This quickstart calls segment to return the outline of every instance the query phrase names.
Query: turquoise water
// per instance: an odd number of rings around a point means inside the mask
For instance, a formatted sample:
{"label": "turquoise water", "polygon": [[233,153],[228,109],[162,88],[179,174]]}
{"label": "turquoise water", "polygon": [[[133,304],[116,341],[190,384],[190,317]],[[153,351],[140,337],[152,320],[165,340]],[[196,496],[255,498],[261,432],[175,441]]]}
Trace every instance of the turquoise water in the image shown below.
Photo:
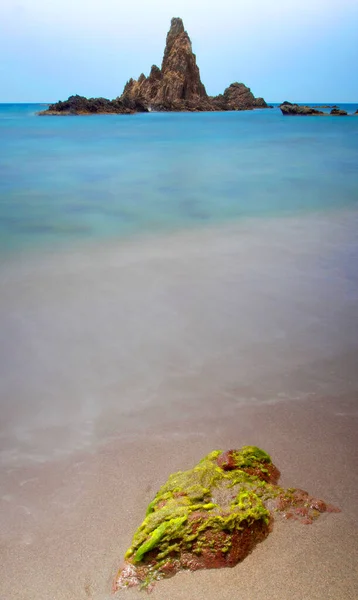
{"label": "turquoise water", "polygon": [[[283,118],[278,108],[253,112],[186,114],[143,114],[130,117],[104,116],[60,118],[40,118],[35,115],[42,105],[0,105],[0,250],[4,252],[27,248],[54,247],[79,241],[121,237],[143,232],[194,227],[247,216],[284,215],[303,211],[351,206],[358,203],[358,118]],[[352,113],[358,105],[348,105],[347,109]]]}
{"label": "turquoise water", "polygon": [[[159,482],[171,456],[194,462],[213,448],[253,443],[292,458],[292,438],[312,461],[312,477],[322,472],[335,428],[334,453],[346,468],[346,455],[353,456],[342,418],[353,423],[358,395],[358,118],[284,118],[277,110],[214,114],[149,114],[130,117],[110,116],[42,118],[34,116],[40,105],[0,107],[0,427],[1,497],[0,532],[7,555],[0,565],[3,598],[57,598],[59,589],[69,598],[82,598],[89,572],[97,573],[103,557],[103,583],[91,587],[91,597],[103,600],[113,566],[105,532],[102,550],[98,553],[96,513],[109,515],[107,531],[113,536],[113,516],[127,491],[129,516]],[[74,575],[69,577],[57,565],[74,565]],[[131,534],[121,530],[115,539],[125,539]],[[329,463],[325,474],[335,487]],[[318,421],[325,407],[330,418]],[[332,496],[343,487],[340,477]],[[85,558],[82,572],[77,556]],[[86,535],[94,518],[93,534]],[[102,502],[111,497],[108,509]]]}

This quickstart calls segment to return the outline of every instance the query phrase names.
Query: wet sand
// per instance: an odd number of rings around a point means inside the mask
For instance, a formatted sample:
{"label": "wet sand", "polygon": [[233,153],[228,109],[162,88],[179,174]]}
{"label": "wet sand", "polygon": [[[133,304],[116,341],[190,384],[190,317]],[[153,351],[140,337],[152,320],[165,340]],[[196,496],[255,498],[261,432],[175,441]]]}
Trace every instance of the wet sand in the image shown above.
{"label": "wet sand", "polygon": [[[16,536],[13,526],[2,545],[1,578],[1,599],[70,600],[92,598],[98,600],[110,598],[113,578],[130,543],[132,534],[143,518],[147,504],[170,472],[190,467],[213,448],[230,448],[253,442],[268,450],[282,471],[282,483],[287,486],[298,486],[342,508],[341,514],[325,514],[312,525],[288,522],[277,523],[267,540],[257,546],[253,553],[235,568],[182,574],[158,583],[151,596],[159,600],[195,598],[206,600],[239,598],[252,599],[354,599],[358,590],[358,525],[356,516],[358,491],[357,460],[358,394],[339,398],[311,398],[301,401],[235,408],[230,418],[204,418],[198,422],[188,421],[183,428],[173,426],[165,433],[156,428],[144,435],[106,445],[93,455],[78,456],[76,460],[31,469],[31,475],[24,469],[18,501],[17,511]],[[37,504],[41,517],[35,527],[24,508],[32,502]],[[132,590],[118,593],[118,597],[142,598],[147,594]]]}
{"label": "wet sand", "polygon": [[[358,388],[358,310],[356,213],[348,212],[242,225],[238,227],[199,232],[102,248],[80,249],[39,258],[8,261],[1,266],[1,463],[1,522],[0,600],[101,600],[111,597],[111,584],[135,529],[143,518],[146,506],[170,472],[190,467],[211,449],[257,444],[269,452],[282,473],[282,485],[300,487],[343,509],[340,514],[324,515],[310,527],[290,522],[276,525],[271,535],[243,563],[232,569],[180,574],[157,585],[151,597],[177,599],[352,599],[358,596],[357,454]],[[143,594],[131,589],[117,597],[143,598]]]}

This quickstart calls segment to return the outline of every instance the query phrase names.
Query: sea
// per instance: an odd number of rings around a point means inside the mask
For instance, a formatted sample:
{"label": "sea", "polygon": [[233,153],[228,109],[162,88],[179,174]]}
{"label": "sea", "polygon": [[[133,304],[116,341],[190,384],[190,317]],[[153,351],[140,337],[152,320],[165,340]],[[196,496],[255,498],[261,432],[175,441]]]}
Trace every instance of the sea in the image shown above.
{"label": "sea", "polygon": [[[332,382],[332,364],[355,370],[354,352],[358,349],[358,117],[284,118],[278,108],[241,112],[213,113],[156,113],[119,116],[38,117],[42,104],[4,104],[0,106],[0,267],[1,278],[0,329],[1,333],[0,366],[3,459],[10,464],[60,457],[82,447],[93,448],[109,436],[145,428],[159,413],[162,420],[180,420],[184,414],[197,414],[210,394],[229,394],[239,402],[289,397],[342,385],[340,375]],[[358,105],[340,105],[352,114]],[[184,396],[187,411],[180,409]]]}
{"label": "sea", "polygon": [[[358,312],[358,117],[284,118],[278,108],[240,112],[212,113],[163,113],[60,117],[38,117],[42,104],[1,104],[0,109],[0,338],[1,433],[3,458],[9,466],[67,456],[80,447],[92,449],[110,437],[144,429],[157,419],[178,422],[187,415],[197,415],[211,396],[235,398],[235,402],[266,401],[346,387],[349,373],[357,381]],[[352,114],[358,105],[340,105]]]}
{"label": "sea", "polygon": [[[109,598],[113,577],[145,507],[170,470],[189,467],[219,443],[223,448],[265,442],[266,451],[289,457],[286,467],[299,465],[301,458],[290,450],[295,423],[288,407],[295,406],[301,423],[296,441],[312,462],[300,470],[303,482],[324,472],[322,493],[326,499],[331,464],[321,464],[332,439],[337,440],[335,470],[347,474],[345,440],[341,423],[353,422],[358,413],[358,117],[283,117],[279,109],[218,113],[156,113],[121,116],[38,117],[43,104],[1,105],[0,110],[0,531],[1,546],[0,595],[3,600]],[[311,422],[313,403],[330,410],[331,422]],[[352,114],[358,105],[339,105]],[[265,409],[267,432],[259,424]],[[298,412],[305,405],[308,418]],[[283,405],[285,418],[278,418]]]}
{"label": "sea", "polygon": [[[229,397],[234,402],[274,401],[280,398],[298,398],[307,393],[342,391],[358,378],[358,117],[284,118],[278,108],[241,112],[211,113],[157,113],[117,116],[38,117],[43,104],[0,104],[0,361],[1,411],[0,442],[6,466],[57,459],[83,448],[93,449],[110,438],[145,429],[157,421],[177,423],[189,416],[196,418],[209,398]],[[340,105],[352,114],[358,105]]]}
{"label": "sea", "polygon": [[[61,118],[37,117],[36,113],[46,106],[30,104],[1,104],[0,109],[0,250],[3,256],[21,250],[41,249],[45,251],[90,240],[100,242],[111,239],[121,239],[144,233],[166,232],[206,226],[251,217],[282,217],[295,214],[357,206],[357,142],[358,118],[336,118],[284,119],[279,109],[218,113],[162,113],[140,114],[129,117],[121,115]],[[339,105],[352,114],[358,105]]]}

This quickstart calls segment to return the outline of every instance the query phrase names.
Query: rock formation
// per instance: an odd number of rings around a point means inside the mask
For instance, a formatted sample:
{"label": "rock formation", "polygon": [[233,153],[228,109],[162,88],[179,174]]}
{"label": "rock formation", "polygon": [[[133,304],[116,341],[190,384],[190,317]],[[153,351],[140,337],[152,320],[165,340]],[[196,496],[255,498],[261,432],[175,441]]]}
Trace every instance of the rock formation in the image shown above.
{"label": "rock formation", "polygon": [[133,537],[131,546],[126,553],[124,565],[119,572],[114,585],[114,591],[134,586],[151,589],[156,580],[171,576],[183,569],[192,570],[208,568],[233,567],[250,553],[256,544],[264,540],[271,531],[274,516],[310,524],[324,512],[341,512],[337,508],[328,505],[322,500],[313,497],[303,490],[291,488],[286,490],[277,485],[280,473],[266,452],[254,446],[245,446],[238,450],[212,452],[190,470],[172,474],[149,505],[143,522]]}
{"label": "rock formation", "polygon": [[330,115],[339,116],[347,116],[348,113],[345,111],[341,109],[337,108],[333,108],[330,113]]}
{"label": "rock formation", "polygon": [[288,103],[287,101],[280,105],[281,113],[285,116],[311,116],[324,115],[328,114],[308,106],[304,106]]}
{"label": "rock formation", "polygon": [[[334,105],[330,113],[325,112],[317,110],[317,106],[315,107],[305,106],[294,104],[286,101],[280,105],[281,112],[285,116],[348,116],[347,112]],[[326,105],[322,105],[321,108],[330,108],[330,106]]]}
{"label": "rock formation", "polygon": [[196,63],[196,57],[192,50],[192,45],[189,37],[180,18],[172,18],[171,26],[167,36],[166,43],[161,69],[153,65],[148,79],[143,73],[137,81],[131,79],[126,85],[121,100],[134,106],[139,101],[150,110],[185,111],[211,111],[244,110],[267,107],[266,102],[261,98],[256,99],[249,89],[243,83],[233,83],[225,90],[224,94],[214,97],[209,97],[201,80],[199,69]]}
{"label": "rock formation", "polygon": [[268,108],[268,106],[263,98],[255,98],[250,89],[242,83],[236,83],[231,84],[228,88],[226,88],[223,94],[212,98],[211,101],[213,106],[213,110],[219,110],[223,111],[228,110],[249,110],[255,108]]}
{"label": "rock formation", "polygon": [[196,63],[196,57],[192,50],[191,41],[180,18],[172,18],[170,30],[167,35],[166,44],[161,69],[153,65],[148,79],[142,74],[137,81],[131,80],[127,83],[121,98],[135,103],[139,99],[151,109],[160,110],[210,110],[210,105],[205,88],[201,81],[199,69]]}
{"label": "rock formation", "polygon": [[138,101],[135,106],[135,109],[129,104],[122,101],[118,98],[114,100],[110,100],[103,98],[90,98],[88,99],[82,96],[76,95],[68,97],[68,100],[49,105],[47,109],[38,113],[41,116],[54,116],[77,115],[100,114],[131,114],[134,112],[147,112],[147,108]]}
{"label": "rock formation", "polygon": [[127,82],[121,96],[113,101],[101,98],[88,100],[79,96],[72,96],[66,101],[50,105],[48,110],[40,112],[44,115],[109,113],[126,114],[153,110],[158,111],[211,111],[248,110],[256,108],[267,108],[266,102],[261,98],[255,98],[251,91],[242,83],[233,83],[221,95],[214,97],[208,97],[205,87],[201,81],[199,69],[196,63],[196,57],[192,50],[191,41],[180,18],[173,18],[166,40],[166,44],[161,69],[153,64],[148,78],[142,73],[137,80],[131,79]]}

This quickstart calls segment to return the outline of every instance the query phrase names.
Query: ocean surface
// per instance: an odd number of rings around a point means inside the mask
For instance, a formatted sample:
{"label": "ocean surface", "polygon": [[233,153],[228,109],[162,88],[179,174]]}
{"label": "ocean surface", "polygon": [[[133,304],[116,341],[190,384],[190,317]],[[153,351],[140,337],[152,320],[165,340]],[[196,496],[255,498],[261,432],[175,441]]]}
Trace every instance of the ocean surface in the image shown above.
{"label": "ocean surface", "polygon": [[[43,105],[0,105],[0,598],[6,600],[109,599],[116,570],[147,505],[170,471],[189,467],[215,447],[230,448],[247,443],[262,446],[280,460],[287,485],[300,485],[342,507],[341,516],[284,537],[283,546],[270,552],[281,564],[267,568],[268,577],[258,578],[255,561],[245,578],[239,569],[218,585],[228,599],[245,580],[250,598],[253,581],[276,593],[282,582],[281,567],[296,579],[296,596],[317,597],[353,598],[355,566],[354,543],[354,423],[358,409],[358,117],[284,118],[277,109],[230,113],[71,117],[36,117]],[[208,571],[187,593],[173,579],[161,598],[214,597],[218,576]]]}
{"label": "ocean surface", "polygon": [[[29,104],[1,105],[0,110],[0,254],[35,248],[49,250],[90,240],[118,239],[136,234],[200,227],[250,217],[284,216],[315,210],[326,210],[357,205],[358,118],[283,118],[279,109],[223,113],[183,114],[141,114],[133,116],[100,116],[61,118],[37,117],[35,113],[45,106]],[[354,112],[358,105],[340,105],[349,112]]]}
{"label": "ocean surface", "polygon": [[[212,412],[230,410],[239,403],[301,398],[308,394],[340,394],[356,386],[358,367],[358,118],[284,118],[278,109],[250,112],[74,117],[36,117],[41,105],[0,105],[0,328],[1,456],[9,468],[24,463],[59,459],[117,436],[142,431],[156,423],[175,427],[189,417],[195,420],[206,405]],[[345,106],[352,113],[357,105]]]}

